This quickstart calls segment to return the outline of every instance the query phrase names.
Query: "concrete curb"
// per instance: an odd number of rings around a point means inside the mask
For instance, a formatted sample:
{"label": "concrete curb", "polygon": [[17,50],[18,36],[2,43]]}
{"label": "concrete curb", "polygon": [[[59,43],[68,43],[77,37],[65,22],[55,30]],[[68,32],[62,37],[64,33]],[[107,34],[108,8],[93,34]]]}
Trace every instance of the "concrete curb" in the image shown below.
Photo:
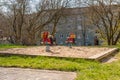
{"label": "concrete curb", "polygon": [[112,49],[111,49],[105,52],[103,52],[99,54],[92,56],[87,59],[89,59],[97,61],[99,61],[108,56],[114,54],[118,52],[120,50],[118,48],[114,48]]}

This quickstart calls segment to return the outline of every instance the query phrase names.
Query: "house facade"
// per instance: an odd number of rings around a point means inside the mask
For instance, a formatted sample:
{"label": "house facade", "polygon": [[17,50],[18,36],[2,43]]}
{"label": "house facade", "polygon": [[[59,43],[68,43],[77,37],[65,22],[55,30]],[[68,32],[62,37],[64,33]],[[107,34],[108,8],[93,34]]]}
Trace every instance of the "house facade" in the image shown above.
{"label": "house facade", "polygon": [[[68,8],[70,9],[65,9],[64,13],[65,17],[61,18],[60,19],[57,25],[55,36],[56,40],[56,43],[59,45],[66,45],[66,41],[67,37],[71,34],[69,33],[74,33],[76,37],[75,36],[75,41],[76,45],[94,45],[94,39],[95,35],[96,35],[94,26],[93,25],[89,23],[89,20],[88,15],[85,14],[88,14],[88,8]],[[53,30],[53,26],[51,23],[50,25],[45,27],[45,31],[49,31],[51,34],[52,28]]]}

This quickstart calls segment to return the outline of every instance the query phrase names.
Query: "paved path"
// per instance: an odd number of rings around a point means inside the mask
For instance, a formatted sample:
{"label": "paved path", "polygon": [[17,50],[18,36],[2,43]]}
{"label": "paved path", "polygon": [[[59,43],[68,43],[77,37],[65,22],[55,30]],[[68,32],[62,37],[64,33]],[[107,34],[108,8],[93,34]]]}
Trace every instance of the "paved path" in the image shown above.
{"label": "paved path", "polygon": [[74,80],[76,76],[76,73],[72,72],[68,72],[54,71],[44,70],[32,69],[28,69],[14,68],[6,68],[0,67],[0,80]]}

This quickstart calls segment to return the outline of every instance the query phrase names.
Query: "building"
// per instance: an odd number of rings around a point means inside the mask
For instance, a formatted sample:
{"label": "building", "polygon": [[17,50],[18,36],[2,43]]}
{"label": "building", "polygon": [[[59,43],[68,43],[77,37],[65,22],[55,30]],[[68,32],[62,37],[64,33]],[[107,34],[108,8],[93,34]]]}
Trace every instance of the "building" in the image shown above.
{"label": "building", "polygon": [[[63,45],[67,44],[65,42],[70,33],[74,33],[76,36],[75,41],[77,46],[78,45],[94,45],[95,29],[93,25],[89,23],[88,12],[89,14],[88,10],[89,12],[88,6],[86,9],[86,7],[84,8],[68,8],[63,11],[65,13],[62,13],[66,16],[62,18],[61,18],[58,23],[57,26],[55,37],[56,37],[56,43],[59,45]],[[44,30],[47,31],[49,31],[51,33],[53,26],[51,23],[48,27],[47,25]]]}

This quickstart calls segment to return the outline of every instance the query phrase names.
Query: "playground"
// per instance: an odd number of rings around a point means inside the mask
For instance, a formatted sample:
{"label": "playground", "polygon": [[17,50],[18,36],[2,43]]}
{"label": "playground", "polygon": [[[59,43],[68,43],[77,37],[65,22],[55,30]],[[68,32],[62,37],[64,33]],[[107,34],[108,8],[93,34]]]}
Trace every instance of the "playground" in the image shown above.
{"label": "playground", "polygon": [[73,47],[71,48],[67,46],[50,46],[50,50],[48,53],[46,50],[46,46],[37,46],[39,47],[34,47],[20,48],[13,48],[0,51],[1,54],[14,54],[27,55],[42,56],[57,57],[64,57],[79,58],[86,58],[84,59],[88,58],[87,59],[93,56],[98,55],[102,53],[104,53],[108,51],[112,51],[113,49],[114,48],[109,48],[103,47],[105,48],[93,47]]}

